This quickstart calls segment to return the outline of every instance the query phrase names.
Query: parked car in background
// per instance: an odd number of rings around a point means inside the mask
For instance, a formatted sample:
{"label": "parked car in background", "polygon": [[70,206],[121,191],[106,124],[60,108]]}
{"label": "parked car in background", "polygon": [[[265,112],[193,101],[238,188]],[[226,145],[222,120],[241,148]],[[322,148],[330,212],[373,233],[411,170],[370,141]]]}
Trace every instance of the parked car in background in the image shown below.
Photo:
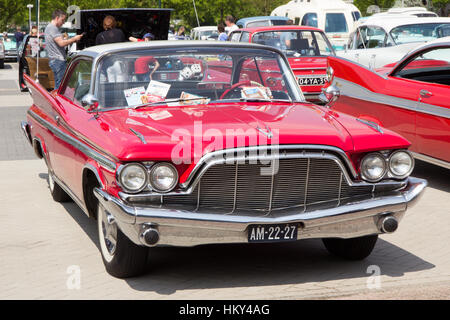
{"label": "parked car in background", "polygon": [[407,55],[384,75],[378,73],[348,61],[335,57],[329,57],[329,64],[333,71],[331,86],[328,91],[334,91],[339,98],[332,103],[332,109],[353,115],[371,123],[374,127],[381,126],[397,132],[409,140],[412,144],[410,149],[415,158],[429,162],[450,169],[450,37],[433,41],[418,47]]}
{"label": "parked car in background", "polygon": [[236,23],[236,25],[240,28],[250,28],[267,26],[271,26],[286,25],[288,20],[290,20],[290,19],[286,17],[270,16],[256,16],[254,17],[250,17],[239,19]]}
{"label": "parked car in background", "polygon": [[[22,126],[23,132],[39,157],[44,159],[48,167],[49,188],[54,200],[61,202],[72,198],[87,215],[97,219],[100,249],[107,272],[119,278],[145,273],[148,248],[158,245],[190,246],[213,243],[252,243],[293,241],[309,238],[321,238],[330,252],[346,259],[363,259],[372,252],[379,234],[395,231],[406,210],[416,203],[427,182],[409,176],[413,168],[413,160],[408,151],[409,141],[388,129],[381,133],[353,117],[305,102],[286,57],[277,49],[248,43],[177,41],[154,41],[145,43],[122,43],[91,47],[80,52],[71,60],[59,89],[51,94],[25,74],[34,101]],[[141,66],[150,64],[149,74],[140,77]]]}
{"label": "parked car in background", "polygon": [[300,86],[305,97],[309,101],[316,102],[320,102],[319,97],[322,87],[327,83],[327,56],[335,54],[334,50],[325,33],[319,29],[310,27],[296,26],[274,26],[270,27],[250,28],[236,30],[230,34],[230,41],[235,42],[249,42],[271,46],[281,50],[287,56],[290,65],[295,74],[298,85]]}
{"label": "parked car in background", "polygon": [[450,36],[450,18],[427,18],[406,17],[402,18],[388,18],[372,19],[359,26],[351,36],[346,50],[337,52],[337,55],[356,62],[370,68],[380,68],[387,64],[394,63],[400,60],[408,52],[426,42],[439,38]]}
{"label": "parked car in background", "polygon": [[17,52],[17,47],[16,40],[13,33],[8,33],[7,35],[7,39],[3,39],[5,50],[5,60],[16,61],[17,61],[18,57]]}
{"label": "parked car in background", "polygon": [[325,5],[323,0],[293,0],[288,3],[278,7],[272,11],[271,15],[287,17],[293,20],[295,25],[299,25],[315,27],[325,31],[335,50],[343,50],[345,45],[348,41],[350,34],[354,29],[356,22],[361,16],[361,14],[357,7],[352,4],[339,0],[327,0]]}
{"label": "parked car in background", "polygon": [[190,36],[191,40],[216,40],[218,37],[218,31],[217,26],[202,26],[200,27],[196,27],[191,30]]}

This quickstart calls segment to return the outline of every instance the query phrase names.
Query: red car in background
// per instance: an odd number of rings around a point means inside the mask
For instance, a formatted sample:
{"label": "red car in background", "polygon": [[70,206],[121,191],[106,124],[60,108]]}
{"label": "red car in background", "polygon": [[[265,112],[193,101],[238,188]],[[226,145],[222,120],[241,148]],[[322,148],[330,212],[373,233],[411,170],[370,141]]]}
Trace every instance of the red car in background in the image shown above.
{"label": "red car in background", "polygon": [[376,127],[381,126],[392,130],[402,135],[412,143],[411,150],[415,158],[450,169],[450,36],[423,45],[408,54],[394,66],[390,65],[376,71],[370,70],[360,65],[341,58],[329,57],[329,73],[332,74],[329,88],[327,88],[328,98],[335,97],[331,105],[334,110],[341,111],[368,121]]}
{"label": "red car in background", "polygon": [[294,72],[297,81],[302,90],[306,100],[316,103],[320,101],[318,97],[321,92],[321,88],[327,83],[327,76],[326,72],[327,64],[327,56],[335,56],[335,52],[325,33],[321,30],[313,27],[297,26],[271,26],[269,27],[247,28],[236,30],[230,34],[229,40],[233,42],[249,42],[271,46],[281,50],[287,57],[290,65]]}

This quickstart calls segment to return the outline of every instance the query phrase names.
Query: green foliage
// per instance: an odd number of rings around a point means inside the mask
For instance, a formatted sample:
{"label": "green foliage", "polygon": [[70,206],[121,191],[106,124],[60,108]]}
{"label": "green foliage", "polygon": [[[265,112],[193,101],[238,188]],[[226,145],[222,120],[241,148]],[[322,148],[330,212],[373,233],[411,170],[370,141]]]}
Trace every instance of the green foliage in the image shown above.
{"label": "green foliage", "polygon": [[366,16],[370,14],[367,13],[367,8],[372,5],[376,5],[377,6],[381,9],[386,9],[390,8],[394,5],[395,1],[396,0],[354,0],[354,4],[361,12],[362,16]]}
{"label": "green foliage", "polygon": [[[224,20],[227,15],[233,15],[237,19],[245,17],[264,15],[270,15],[271,11],[280,5],[287,3],[289,0],[195,0],[200,25],[215,25]],[[159,0],[49,0],[40,0],[40,21],[50,21],[53,10],[58,8],[66,10],[69,5],[76,5],[83,9],[112,8],[144,8],[146,7],[157,8],[159,4]],[[8,26],[20,25],[24,26],[28,26],[28,10],[26,6],[29,3],[35,5],[35,0],[0,0],[0,31],[4,30]],[[174,8],[172,15],[173,18],[182,20],[182,24],[189,28],[196,27],[197,23],[192,0],[161,0],[161,4],[163,8]],[[32,21],[36,20],[35,6],[32,11]]]}

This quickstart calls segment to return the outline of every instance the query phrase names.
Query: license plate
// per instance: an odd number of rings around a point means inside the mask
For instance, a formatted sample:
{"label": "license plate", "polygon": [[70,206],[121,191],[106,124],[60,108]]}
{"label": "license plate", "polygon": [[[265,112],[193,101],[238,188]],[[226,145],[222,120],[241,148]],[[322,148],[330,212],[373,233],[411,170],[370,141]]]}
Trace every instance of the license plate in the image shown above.
{"label": "license plate", "polygon": [[324,85],[326,82],[326,77],[297,77],[298,84],[301,86],[307,86]]}
{"label": "license plate", "polygon": [[293,241],[297,240],[298,226],[297,224],[278,224],[274,225],[250,225],[248,229],[248,242],[274,242],[289,241]]}

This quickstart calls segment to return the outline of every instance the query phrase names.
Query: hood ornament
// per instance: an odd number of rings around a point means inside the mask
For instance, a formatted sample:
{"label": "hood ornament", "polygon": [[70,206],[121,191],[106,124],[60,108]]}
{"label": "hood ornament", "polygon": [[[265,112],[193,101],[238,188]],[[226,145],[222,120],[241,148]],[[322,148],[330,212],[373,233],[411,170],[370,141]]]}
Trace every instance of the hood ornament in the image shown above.
{"label": "hood ornament", "polygon": [[273,138],[273,134],[271,130],[268,125],[265,125],[265,130],[261,128],[258,126],[255,128],[263,134],[266,135],[269,139]]}

